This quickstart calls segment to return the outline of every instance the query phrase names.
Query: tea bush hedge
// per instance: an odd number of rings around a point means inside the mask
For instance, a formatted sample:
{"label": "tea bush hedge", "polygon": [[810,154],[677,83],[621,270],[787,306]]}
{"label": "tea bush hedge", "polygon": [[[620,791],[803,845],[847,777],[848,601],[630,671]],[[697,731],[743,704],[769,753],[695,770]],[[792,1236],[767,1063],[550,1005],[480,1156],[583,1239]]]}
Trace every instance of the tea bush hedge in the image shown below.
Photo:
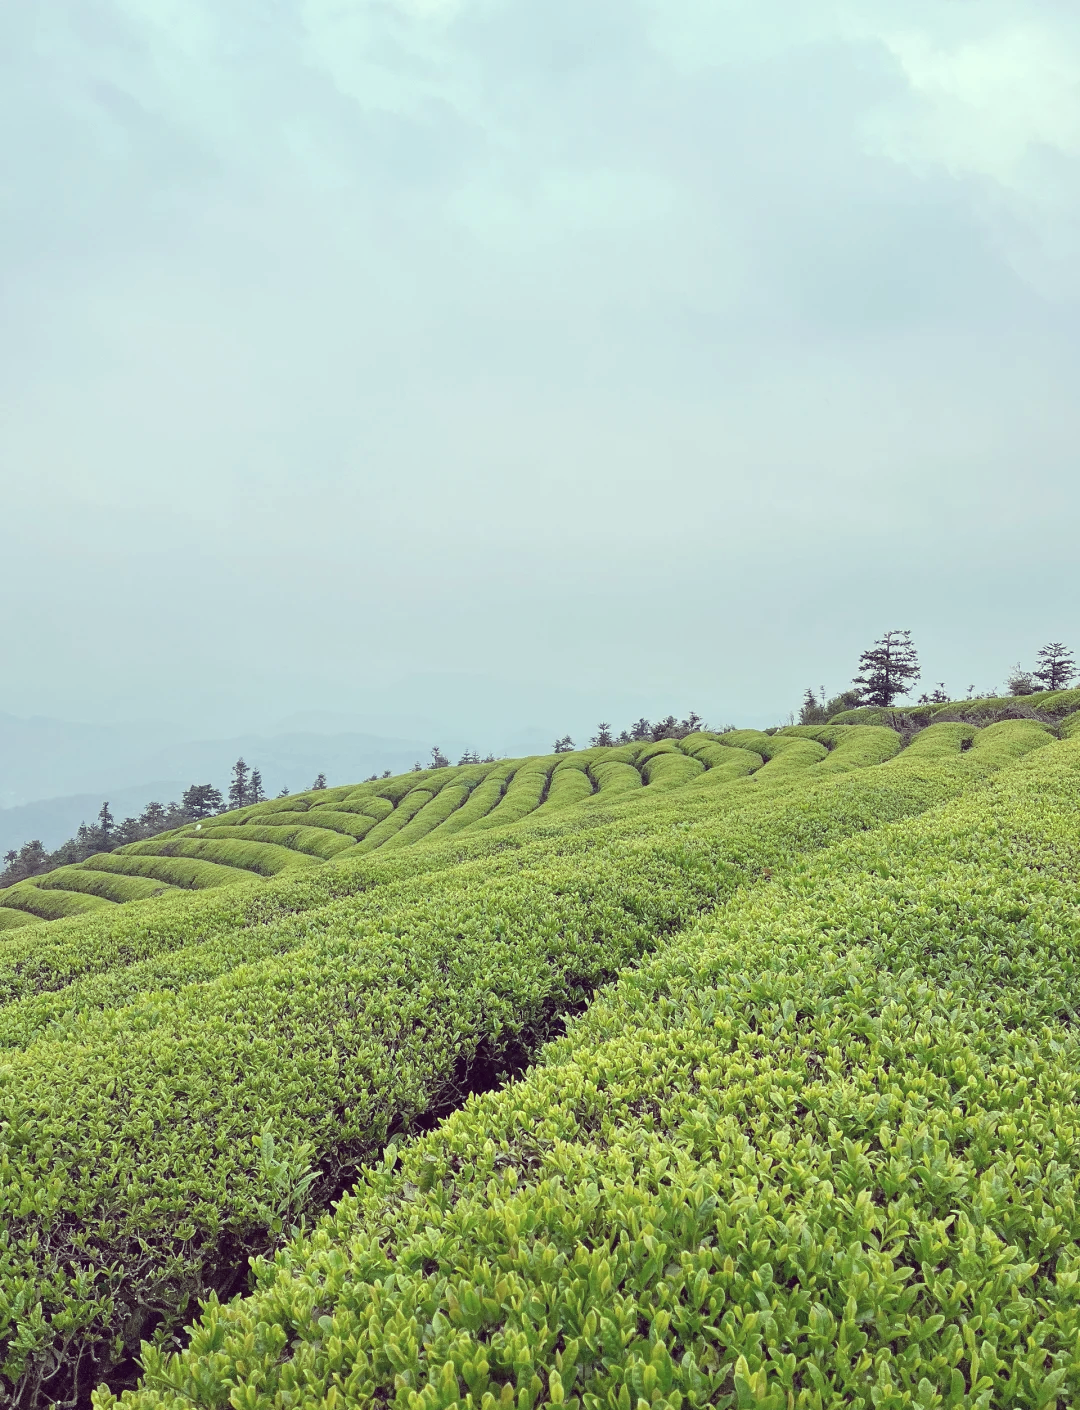
{"label": "tea bush hedge", "polygon": [[[192,889],[236,884],[335,859],[347,860],[384,849],[390,852],[469,831],[486,832],[518,824],[540,811],[545,818],[577,802],[603,812],[616,794],[651,787],[658,792],[706,781],[710,791],[762,767],[764,757],[770,759],[769,775],[822,761],[836,767],[838,759],[803,741],[791,754],[792,741],[749,731],[742,735],[757,741],[764,754],[741,748],[731,737],[699,733],[681,741],[667,740],[608,748],[595,747],[566,755],[415,771],[405,776],[270,800],[184,826],[178,830],[116,849],[103,864],[98,857],[21,884],[23,889],[0,889],[0,916],[12,909],[48,921],[93,909],[96,904],[122,904],[156,895],[161,885]],[[39,888],[98,898],[87,903],[40,898]],[[212,864],[208,867],[173,866],[169,860],[146,866],[145,858],[191,858]],[[103,881],[102,872],[132,878],[132,886]],[[774,755],[789,749],[779,764]],[[878,760],[868,756],[859,766]]]}
{"label": "tea bush hedge", "polygon": [[[1046,1410],[1080,1404],[1080,751],[1078,740],[1039,749],[980,788],[918,817],[840,840],[693,926],[603,995],[522,1081],[470,1102],[425,1138],[390,1148],[321,1224],[255,1265],[256,1291],[224,1307],[212,1298],[181,1355],[147,1347],[143,1388],[122,1398],[128,1408],[392,1405],[402,1410],[558,1406],[605,1410],[760,1407],[764,1410],[929,1410],[933,1407]],[[1038,739],[1003,730],[983,748],[999,756]]]}
{"label": "tea bush hedge", "polygon": [[[201,1294],[232,1286],[245,1260],[342,1187],[393,1135],[429,1121],[468,1090],[517,1069],[594,991],[695,918],[843,836],[918,812],[973,786],[1050,735],[1021,725],[985,749],[927,759],[905,754],[882,766],[820,780],[807,770],[758,788],[753,775],[713,795],[685,788],[651,801],[646,788],[602,814],[566,810],[530,833],[463,839],[452,847],[328,867],[205,897],[165,897],[97,918],[6,936],[0,946],[0,982],[12,998],[0,1011],[5,1049],[0,1128],[4,1237],[0,1244],[0,1368],[10,1400],[23,1405],[76,1396],[149,1333],[165,1346]],[[193,859],[137,857],[139,864],[213,865]]]}

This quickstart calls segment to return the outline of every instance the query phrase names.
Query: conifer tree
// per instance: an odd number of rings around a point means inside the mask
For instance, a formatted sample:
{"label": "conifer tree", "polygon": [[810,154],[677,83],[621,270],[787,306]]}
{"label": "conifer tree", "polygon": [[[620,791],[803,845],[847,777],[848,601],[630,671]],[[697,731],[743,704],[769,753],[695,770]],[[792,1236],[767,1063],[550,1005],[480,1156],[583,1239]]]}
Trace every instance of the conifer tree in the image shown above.
{"label": "conifer tree", "polygon": [[1037,666],[1033,674],[1044,690],[1058,690],[1066,688],[1076,673],[1073,652],[1069,650],[1060,642],[1052,642],[1043,647],[1037,654]]}
{"label": "conifer tree", "polygon": [[614,737],[611,732],[611,727],[609,722],[600,722],[597,729],[597,733],[590,741],[590,745],[596,747],[611,747],[614,743]]}
{"label": "conifer tree", "polygon": [[321,790],[327,788],[327,781],[325,773],[320,772],[317,776],[312,786],[312,790]]}
{"label": "conifer tree", "polygon": [[568,734],[554,741],[553,751],[555,754],[573,752],[575,748],[574,741]]}
{"label": "conifer tree", "polygon": [[228,792],[228,799],[230,811],[245,806],[248,796],[248,781],[249,769],[244,760],[241,756],[233,766],[232,774]]}
{"label": "conifer tree", "polygon": [[247,790],[247,803],[256,804],[265,800],[267,796],[264,789],[261,774],[258,768],[252,768]]}
{"label": "conifer tree", "polygon": [[906,694],[921,674],[915,649],[909,630],[890,630],[872,647],[862,653],[859,664],[859,673],[853,680],[863,704],[888,708],[898,696]]}
{"label": "conifer tree", "polygon": [[210,783],[191,785],[182,796],[182,807],[187,819],[198,821],[224,809],[224,802],[221,792]]}
{"label": "conifer tree", "polygon": [[97,822],[97,831],[103,848],[109,847],[115,824],[115,819],[111,812],[108,801],[104,801],[98,815]]}
{"label": "conifer tree", "polygon": [[443,753],[438,746],[433,746],[431,753],[431,762],[430,767],[435,768],[443,768],[449,766],[450,761]]}
{"label": "conifer tree", "polygon": [[799,718],[799,725],[812,725],[824,723],[829,719],[826,710],[826,694],[824,686],[819,688],[819,694],[815,695],[813,688],[807,687],[800,709]]}

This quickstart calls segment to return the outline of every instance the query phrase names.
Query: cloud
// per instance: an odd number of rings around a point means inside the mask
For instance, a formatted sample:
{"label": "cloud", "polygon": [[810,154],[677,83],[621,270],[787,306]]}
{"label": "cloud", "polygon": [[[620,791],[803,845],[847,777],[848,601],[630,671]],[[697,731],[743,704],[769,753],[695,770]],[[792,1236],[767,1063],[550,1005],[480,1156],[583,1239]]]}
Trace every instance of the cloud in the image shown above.
{"label": "cloud", "polygon": [[885,105],[868,117],[865,127],[872,147],[925,178],[940,172],[972,188],[971,204],[1012,266],[1044,294],[1080,292],[1080,25],[1051,11],[1035,11],[1019,21],[1014,14],[979,32],[943,41],[927,29],[894,29],[881,37],[908,85],[904,100]]}
{"label": "cloud", "polygon": [[[810,676],[846,678],[846,651],[889,618],[961,643],[968,680],[1027,650],[1001,633],[1037,629],[1047,596],[1074,603],[1067,528],[1076,511],[1077,351],[1072,312],[1077,150],[1076,23],[1065,5],[894,0],[551,0],[539,7],[494,0],[236,0],[56,0],[39,13],[11,6],[0,21],[0,122],[28,137],[3,154],[0,463],[11,468],[0,591],[28,604],[9,629],[4,708],[75,709],[91,698],[230,700],[241,725],[257,657],[260,692],[302,709],[315,679],[325,708],[346,708],[370,674],[482,666],[512,679],[585,679],[629,694],[644,679],[663,692],[692,677],[702,705],[753,681],[760,701],[795,699]],[[113,611],[149,647],[127,651],[109,626]],[[87,582],[102,605],[97,635],[82,626]]]}

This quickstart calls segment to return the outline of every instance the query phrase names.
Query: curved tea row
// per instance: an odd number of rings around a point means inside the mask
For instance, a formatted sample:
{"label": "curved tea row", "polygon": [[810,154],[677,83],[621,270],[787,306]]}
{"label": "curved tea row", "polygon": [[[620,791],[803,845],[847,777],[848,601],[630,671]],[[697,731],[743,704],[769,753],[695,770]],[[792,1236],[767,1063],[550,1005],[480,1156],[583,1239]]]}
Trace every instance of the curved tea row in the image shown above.
{"label": "curved tea row", "polygon": [[680,739],[414,772],[394,778],[288,796],[230,812],[67,866],[0,891],[0,931],[172,893],[230,885],[361,856],[503,827],[529,817],[546,818],[572,805],[605,805],[647,790],[652,794],[687,787],[712,789],[752,775],[762,781],[803,769],[844,769],[884,761],[900,749],[900,738],[892,729],[843,726],[783,729],[772,735],[748,729],[719,735],[702,732]]}

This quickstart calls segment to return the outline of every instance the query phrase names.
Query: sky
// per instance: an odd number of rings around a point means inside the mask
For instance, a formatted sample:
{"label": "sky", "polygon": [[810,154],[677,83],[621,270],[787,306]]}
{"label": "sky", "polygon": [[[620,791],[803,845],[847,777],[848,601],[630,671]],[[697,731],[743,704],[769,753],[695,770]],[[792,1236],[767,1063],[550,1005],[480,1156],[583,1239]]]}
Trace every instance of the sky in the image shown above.
{"label": "sky", "polygon": [[591,721],[696,709],[714,724],[783,720],[808,685],[844,688],[861,650],[888,628],[911,628],[929,685],[990,690],[1048,639],[1079,643],[1076,531],[1080,498],[1080,11],[1071,0],[544,0],[47,0],[0,10],[0,417],[0,712],[99,722],[160,718],[209,732],[260,729],[299,712],[393,731],[394,722],[585,729]]}

